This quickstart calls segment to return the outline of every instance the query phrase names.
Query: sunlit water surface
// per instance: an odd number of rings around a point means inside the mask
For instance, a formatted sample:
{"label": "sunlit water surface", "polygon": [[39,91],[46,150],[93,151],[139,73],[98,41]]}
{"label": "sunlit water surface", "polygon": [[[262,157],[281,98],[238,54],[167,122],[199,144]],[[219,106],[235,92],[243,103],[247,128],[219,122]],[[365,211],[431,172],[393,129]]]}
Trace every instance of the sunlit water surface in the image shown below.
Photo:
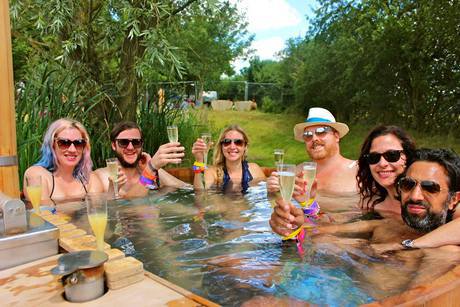
{"label": "sunlit water surface", "polygon": [[[239,305],[258,295],[290,298],[307,301],[314,304],[338,306],[352,306],[372,301],[374,299],[363,291],[360,283],[352,278],[358,269],[347,253],[330,253],[307,244],[308,254],[300,257],[293,242],[282,242],[280,237],[271,232],[268,222],[272,209],[267,197],[265,183],[250,188],[249,193],[225,195],[209,191],[206,195],[197,195],[191,190],[178,190],[162,195],[155,193],[146,198],[130,200],[109,201],[109,221],[105,238],[106,242],[143,262],[145,269],[210,300],[222,305]],[[75,224],[91,233],[86,216],[86,209],[82,207],[73,214],[72,220]]]}

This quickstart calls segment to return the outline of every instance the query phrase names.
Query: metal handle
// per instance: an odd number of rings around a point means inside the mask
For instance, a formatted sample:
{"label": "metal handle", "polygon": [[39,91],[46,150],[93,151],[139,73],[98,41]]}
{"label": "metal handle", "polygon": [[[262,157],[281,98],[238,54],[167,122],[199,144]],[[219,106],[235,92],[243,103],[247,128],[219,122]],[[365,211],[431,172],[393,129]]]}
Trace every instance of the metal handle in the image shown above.
{"label": "metal handle", "polygon": [[0,156],[0,167],[13,166],[17,165],[17,156]]}

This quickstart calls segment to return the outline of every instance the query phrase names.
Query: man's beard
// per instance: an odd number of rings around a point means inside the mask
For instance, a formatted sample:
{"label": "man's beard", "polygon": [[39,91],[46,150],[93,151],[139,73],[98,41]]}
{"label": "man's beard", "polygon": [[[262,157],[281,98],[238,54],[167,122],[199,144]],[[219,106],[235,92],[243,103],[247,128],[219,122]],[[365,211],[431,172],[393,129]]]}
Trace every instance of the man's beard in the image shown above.
{"label": "man's beard", "polygon": [[139,160],[140,160],[142,156],[142,152],[139,152],[139,153],[135,161],[132,163],[127,162],[123,157],[123,154],[122,154],[117,151],[115,151],[115,153],[122,167],[127,168],[135,168],[138,166]]}
{"label": "man's beard", "polygon": [[[430,232],[433,230],[446,223],[446,220],[448,212],[448,202],[446,201],[440,213],[436,213],[432,212],[432,207],[428,202],[420,201],[414,201],[409,199],[409,200],[405,202],[401,209],[401,214],[403,219],[406,224],[412,228],[421,232]],[[423,216],[413,215],[408,212],[407,208],[409,204],[412,204],[425,207],[427,213]]]}

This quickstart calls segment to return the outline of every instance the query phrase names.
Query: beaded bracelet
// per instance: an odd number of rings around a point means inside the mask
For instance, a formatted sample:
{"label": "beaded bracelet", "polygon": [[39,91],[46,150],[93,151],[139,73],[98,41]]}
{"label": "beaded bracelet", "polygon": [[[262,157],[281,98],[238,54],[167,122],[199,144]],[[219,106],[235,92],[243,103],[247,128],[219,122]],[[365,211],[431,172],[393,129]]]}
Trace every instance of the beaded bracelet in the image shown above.
{"label": "beaded bracelet", "polygon": [[195,161],[192,167],[193,171],[195,174],[202,173],[204,172],[206,167],[204,163],[196,161]]}

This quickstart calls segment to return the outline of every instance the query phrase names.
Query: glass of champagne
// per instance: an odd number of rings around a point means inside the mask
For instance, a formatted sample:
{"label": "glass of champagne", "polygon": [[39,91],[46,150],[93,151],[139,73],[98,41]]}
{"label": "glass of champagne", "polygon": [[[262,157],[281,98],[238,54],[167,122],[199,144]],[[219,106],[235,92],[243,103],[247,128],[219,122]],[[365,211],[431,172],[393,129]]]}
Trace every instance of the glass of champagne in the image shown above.
{"label": "glass of champagne", "polygon": [[284,150],[282,149],[275,149],[274,152],[274,157],[275,163],[277,170],[278,171],[279,171],[278,166],[283,163],[284,155]]}
{"label": "glass of champagne", "polygon": [[36,214],[40,214],[40,208],[42,189],[42,182],[40,174],[35,176],[27,176],[26,179],[26,188],[28,196],[29,199],[33,207]]}
{"label": "glass of champagne", "polygon": [[118,159],[116,158],[108,158],[110,159],[106,159],[107,169],[108,167],[109,176],[112,181],[114,190],[114,199],[117,199],[121,197],[119,197],[118,184]]}
{"label": "glass of champagne", "polygon": [[307,181],[307,185],[306,190],[307,202],[310,197],[310,193],[312,185],[316,175],[316,169],[317,165],[316,162],[304,162],[303,164],[302,162],[303,179]]}
{"label": "glass of champagne", "polygon": [[201,138],[205,144],[206,144],[207,148],[204,155],[204,164],[207,165],[208,155],[209,150],[211,145],[211,140],[212,138],[211,133],[207,132],[205,132],[201,134]]}
{"label": "glass of champagne", "polygon": [[107,198],[105,194],[91,194],[91,193],[86,196],[85,200],[86,202],[88,219],[91,227],[96,238],[97,250],[104,251],[104,236],[107,223]]}
{"label": "glass of champagne", "polygon": [[296,165],[292,164],[279,164],[279,169],[278,173],[280,185],[280,192],[282,197],[284,201],[289,201],[291,200],[295,184],[296,170]]}
{"label": "glass of champagne", "polygon": [[178,127],[175,125],[170,125],[172,126],[167,126],[167,133],[169,141],[169,142],[173,143],[174,142],[178,142]]}

